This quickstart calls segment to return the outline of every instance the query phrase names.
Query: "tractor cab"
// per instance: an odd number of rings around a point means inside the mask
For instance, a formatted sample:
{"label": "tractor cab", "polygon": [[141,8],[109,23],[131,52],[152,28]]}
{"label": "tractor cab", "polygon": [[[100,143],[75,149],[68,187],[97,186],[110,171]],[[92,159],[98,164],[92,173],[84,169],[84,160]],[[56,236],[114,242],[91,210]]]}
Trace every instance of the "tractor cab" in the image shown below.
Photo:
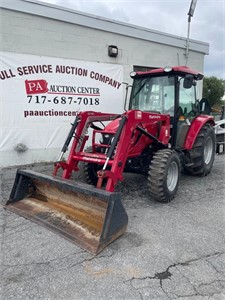
{"label": "tractor cab", "polygon": [[203,74],[195,71],[187,67],[177,67],[169,67],[153,70],[146,72],[132,72],[131,76],[134,80],[130,98],[129,109],[132,110],[140,110],[145,112],[163,114],[170,114],[171,132],[171,143],[173,147],[182,148],[189,127],[193,119],[200,114],[201,110],[197,97],[197,90],[196,92],[197,81],[203,79]]}

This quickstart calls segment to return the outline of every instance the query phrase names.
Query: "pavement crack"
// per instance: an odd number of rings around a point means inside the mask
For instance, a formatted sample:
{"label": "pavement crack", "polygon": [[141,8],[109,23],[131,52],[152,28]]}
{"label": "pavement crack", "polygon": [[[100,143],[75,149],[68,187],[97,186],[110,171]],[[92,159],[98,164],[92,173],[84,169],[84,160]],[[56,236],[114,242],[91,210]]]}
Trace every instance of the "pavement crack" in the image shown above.
{"label": "pavement crack", "polygon": [[[181,298],[186,298],[187,300],[187,297],[197,297],[195,296],[204,297],[208,297],[208,299],[213,299],[211,300],[215,299],[211,297],[214,297],[216,295],[220,295],[224,296],[225,295],[222,291],[221,293],[219,292],[213,292],[210,294],[201,293],[195,289],[193,290],[196,292],[192,293],[183,295],[175,293],[171,293],[180,299]],[[215,282],[217,282],[217,280],[214,281],[210,283],[202,284],[199,286],[204,285],[206,286]]]}
{"label": "pavement crack", "polygon": [[170,265],[165,271],[156,273],[155,274],[154,276],[137,277],[132,277],[132,278],[125,281],[124,280],[124,284],[126,282],[132,282],[134,280],[144,280],[148,279],[153,280],[159,280],[159,282],[162,289],[162,284],[163,280],[168,279],[170,279],[172,275],[172,274],[169,270],[171,269],[169,268],[176,267],[176,264],[172,264],[174,265]]}
{"label": "pavement crack", "polygon": [[[207,257],[209,258],[206,258],[206,260],[210,265],[217,273],[222,274],[223,272],[224,271],[219,271],[213,263],[213,261],[210,261],[211,257]],[[217,256],[219,257],[220,256],[224,254],[225,253],[219,253]]]}
{"label": "pavement crack", "polygon": [[[208,263],[207,259],[224,254],[223,252],[216,252],[211,254],[210,254],[199,257],[182,262],[174,263],[168,266],[166,270],[164,271],[155,273],[154,276],[134,277],[123,282],[125,283],[130,282],[133,288],[137,289],[139,289],[134,287],[133,282],[135,280],[159,280],[159,283],[162,290],[166,295],[170,298],[170,297],[166,291],[163,286],[163,280],[167,280],[167,279],[171,280],[173,274],[171,270],[172,268],[176,268],[189,283],[193,288],[195,293],[188,295],[183,296],[185,297],[190,296],[194,296],[198,295],[202,296],[198,291],[196,286],[180,271],[178,267],[180,266],[184,267],[188,266],[193,263],[195,263],[201,260],[206,260]],[[183,297],[180,295],[175,295],[181,297]]]}
{"label": "pavement crack", "polygon": [[13,264],[3,264],[4,267],[7,268],[27,267],[32,266],[40,266],[44,265],[51,266],[53,268],[55,267],[50,265],[53,264],[51,263],[57,262],[59,263],[64,260],[72,257],[81,253],[84,253],[84,251],[78,251],[80,252],[73,253],[62,257],[58,257],[48,260],[41,262],[37,262],[33,261],[28,263],[23,263]]}
{"label": "pavement crack", "polygon": [[84,264],[84,263],[92,261],[101,259],[102,258],[109,258],[113,256],[114,254],[114,252],[107,254],[103,254],[96,256],[92,256],[88,258],[86,258],[81,261],[71,265],[70,268],[74,267],[75,266]]}
{"label": "pavement crack", "polygon": [[143,300],[144,298],[140,290],[140,288],[136,288],[133,284],[131,280],[127,280],[122,283],[126,283],[129,282],[132,289],[133,289],[138,292],[139,296],[140,296],[140,300]]}
{"label": "pavement crack", "polygon": [[[216,294],[217,295],[221,298],[217,298],[219,299],[225,299],[225,293],[223,292],[221,293],[213,293],[213,294],[209,296],[208,300],[212,299],[212,300],[216,299],[214,298]],[[221,296],[223,297],[220,297]]]}
{"label": "pavement crack", "polygon": [[187,261],[175,264],[177,266],[179,265],[183,266],[187,266],[191,264],[192,263],[197,262],[201,260],[205,260],[209,261],[207,259],[217,256],[223,255],[225,253],[223,252],[214,252],[214,253],[202,256],[197,258],[191,259]]}
{"label": "pavement crack", "polygon": [[204,286],[206,286],[216,283],[221,283],[225,284],[225,280],[221,280],[217,279],[210,282],[204,283],[199,284],[197,288]]}

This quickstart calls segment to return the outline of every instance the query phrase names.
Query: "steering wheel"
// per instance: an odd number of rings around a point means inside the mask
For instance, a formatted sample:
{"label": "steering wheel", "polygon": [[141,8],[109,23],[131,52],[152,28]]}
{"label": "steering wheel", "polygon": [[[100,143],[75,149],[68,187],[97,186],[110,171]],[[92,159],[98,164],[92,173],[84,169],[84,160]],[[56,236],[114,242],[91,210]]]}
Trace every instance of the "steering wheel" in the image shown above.
{"label": "steering wheel", "polygon": [[195,117],[196,115],[195,111],[191,110],[191,111],[187,113],[186,118],[187,119],[192,118],[190,117]]}

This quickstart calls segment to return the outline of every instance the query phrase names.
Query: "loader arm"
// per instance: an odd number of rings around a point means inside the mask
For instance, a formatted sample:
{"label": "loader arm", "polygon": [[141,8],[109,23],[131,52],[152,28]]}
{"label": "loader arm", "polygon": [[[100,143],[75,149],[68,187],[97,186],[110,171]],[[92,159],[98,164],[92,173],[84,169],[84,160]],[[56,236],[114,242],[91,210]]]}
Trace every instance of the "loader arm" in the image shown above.
{"label": "loader arm", "polygon": [[[54,175],[56,175],[59,168],[63,168],[62,178],[69,179],[73,171],[79,171],[78,165],[80,161],[102,165],[102,169],[98,171],[98,177],[97,188],[102,188],[103,178],[107,181],[105,188],[106,191],[113,192],[118,181],[118,180],[123,181],[123,173],[126,162],[129,157],[133,157],[139,155],[146,147],[152,143],[157,143],[159,148],[167,147],[170,136],[170,122],[169,115],[162,115],[132,110],[126,112],[120,116],[113,114],[107,114],[92,112],[82,112],[78,114],[79,121],[74,133],[74,138],[67,161],[68,162],[57,162],[54,171]],[[84,152],[85,143],[89,138],[87,134],[89,126],[91,128],[93,122],[102,121],[111,121],[117,119],[118,119],[116,127],[108,131],[107,130],[95,130],[95,131],[103,134],[110,133],[113,137],[111,145],[105,145],[106,149],[105,153],[101,153],[97,152],[89,153]],[[157,135],[156,124],[160,123],[160,128],[159,137],[155,136],[148,131],[154,129],[155,135]],[[143,137],[138,140],[138,147],[134,148],[136,138],[140,133]],[[92,141],[93,149],[105,146]],[[133,150],[137,148],[136,152]]]}
{"label": "loader arm", "polygon": [[[73,137],[74,137],[68,158],[66,162],[64,162],[60,161],[55,163],[55,167],[53,173],[54,176],[56,176],[59,169],[61,168],[63,169],[63,173],[62,178],[66,179],[70,178],[73,171],[79,171],[78,164],[81,159],[82,161],[81,156],[79,160],[79,157],[75,158],[74,155],[79,154],[81,154],[84,149],[86,141],[88,140],[88,128],[91,127],[92,122],[103,121],[109,121],[114,119],[118,117],[118,115],[116,114],[98,113],[91,111],[84,111],[86,112],[82,112],[77,115],[76,119],[78,119],[77,123],[78,123],[76,127],[74,129]],[[70,131],[69,136],[71,133]],[[68,144],[67,147],[69,146]]]}

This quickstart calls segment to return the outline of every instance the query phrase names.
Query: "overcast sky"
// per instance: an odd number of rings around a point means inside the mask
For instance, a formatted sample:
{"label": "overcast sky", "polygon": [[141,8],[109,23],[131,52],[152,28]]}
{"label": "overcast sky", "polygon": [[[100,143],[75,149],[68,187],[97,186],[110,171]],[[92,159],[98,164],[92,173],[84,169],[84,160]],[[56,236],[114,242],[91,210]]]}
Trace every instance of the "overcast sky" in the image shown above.
{"label": "overcast sky", "polygon": [[[192,0],[88,0],[41,0],[44,2],[54,4],[108,18],[168,33],[184,37],[187,37],[187,15]],[[210,44],[210,54],[205,57],[205,68],[204,72],[206,76],[214,76],[225,79],[225,0],[198,0],[193,17],[191,21],[191,25],[190,38],[206,42]]]}

